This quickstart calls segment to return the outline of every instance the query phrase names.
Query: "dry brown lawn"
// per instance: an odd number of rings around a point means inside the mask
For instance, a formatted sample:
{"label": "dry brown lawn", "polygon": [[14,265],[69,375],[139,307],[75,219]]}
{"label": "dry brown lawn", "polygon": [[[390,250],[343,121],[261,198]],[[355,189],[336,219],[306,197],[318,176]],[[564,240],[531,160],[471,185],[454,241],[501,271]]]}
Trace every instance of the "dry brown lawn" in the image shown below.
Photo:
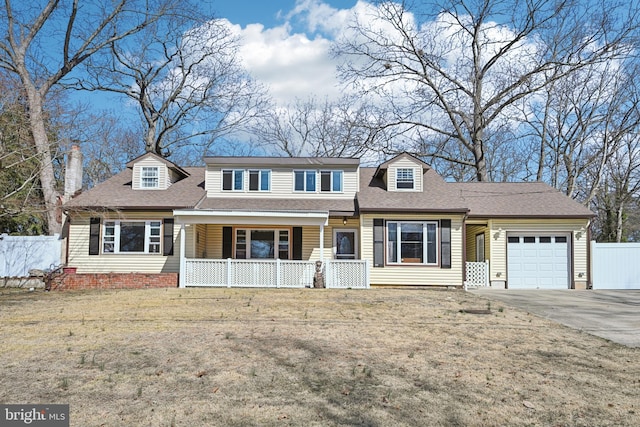
{"label": "dry brown lawn", "polygon": [[[70,403],[72,426],[318,426],[345,425],[380,426],[507,426],[640,426],[640,349],[628,348],[504,306],[458,290],[443,291],[390,289],[354,290],[163,289],[157,290],[82,292],[1,291],[0,300],[0,403]],[[490,315],[462,312],[489,309]]]}

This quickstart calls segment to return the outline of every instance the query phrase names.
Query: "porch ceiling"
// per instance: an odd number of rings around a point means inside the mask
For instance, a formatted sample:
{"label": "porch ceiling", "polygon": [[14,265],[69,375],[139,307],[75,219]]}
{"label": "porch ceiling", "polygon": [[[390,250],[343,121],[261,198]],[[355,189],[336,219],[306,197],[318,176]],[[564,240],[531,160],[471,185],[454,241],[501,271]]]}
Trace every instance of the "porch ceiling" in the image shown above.
{"label": "porch ceiling", "polygon": [[266,211],[220,210],[174,210],[174,215],[175,219],[178,224],[212,224],[235,225],[276,225],[317,226],[324,226],[328,224],[329,212],[297,211]]}

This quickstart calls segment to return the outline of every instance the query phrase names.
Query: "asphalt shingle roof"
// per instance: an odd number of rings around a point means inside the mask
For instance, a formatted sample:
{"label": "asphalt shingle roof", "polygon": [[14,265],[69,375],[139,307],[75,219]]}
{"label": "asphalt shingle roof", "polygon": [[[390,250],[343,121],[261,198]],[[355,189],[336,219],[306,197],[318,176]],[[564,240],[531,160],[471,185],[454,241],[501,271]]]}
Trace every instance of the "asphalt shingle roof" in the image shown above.
{"label": "asphalt shingle roof", "polygon": [[333,215],[340,216],[352,216],[356,213],[355,199],[288,199],[252,198],[206,198],[196,207],[199,209],[253,211],[305,211],[309,212],[328,211]]}
{"label": "asphalt shingle roof", "polygon": [[205,196],[204,183],[204,167],[199,167],[183,168],[190,176],[178,181],[165,190],[134,190],[131,185],[132,179],[132,169],[128,168],[85,192],[80,194],[64,205],[66,209],[74,210],[107,208],[114,209],[160,209],[193,208]]}
{"label": "asphalt shingle roof", "polygon": [[537,182],[498,183],[471,182],[469,183],[447,183],[448,187],[461,198],[463,203],[470,208],[469,216],[496,217],[590,217],[594,214],[584,206],[545,183]]}
{"label": "asphalt shingle roof", "polygon": [[423,192],[408,192],[386,191],[384,182],[375,176],[376,168],[360,167],[360,190],[355,199],[284,199],[247,197],[243,198],[206,198],[204,179],[205,167],[183,168],[188,175],[165,190],[132,190],[132,170],[128,168],[102,183],[72,199],[64,207],[71,210],[112,209],[185,209],[263,211],[327,211],[336,216],[350,216],[362,212],[404,212],[425,213],[434,212],[467,213],[472,217],[519,217],[524,218],[561,217],[586,218],[594,215],[591,211],[545,183],[457,183],[445,182],[436,172],[429,168],[423,174]]}
{"label": "asphalt shingle roof", "polygon": [[376,168],[360,168],[360,191],[357,197],[360,211],[381,212],[401,211],[406,212],[467,212],[467,207],[455,192],[448,191],[447,183],[432,169],[427,169],[423,175],[423,192],[405,191],[386,191],[383,180],[375,177]]}

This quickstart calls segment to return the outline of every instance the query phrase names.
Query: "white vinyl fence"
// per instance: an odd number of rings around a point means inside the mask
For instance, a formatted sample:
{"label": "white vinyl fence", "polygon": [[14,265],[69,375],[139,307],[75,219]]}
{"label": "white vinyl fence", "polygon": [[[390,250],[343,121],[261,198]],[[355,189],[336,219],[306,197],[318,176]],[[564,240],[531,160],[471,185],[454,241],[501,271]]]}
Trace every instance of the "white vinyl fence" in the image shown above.
{"label": "white vinyl fence", "polygon": [[[279,288],[297,288],[314,287],[315,261],[273,260],[203,259],[186,259],[184,262],[181,286],[186,287],[256,287]],[[330,288],[341,288],[346,289],[369,288],[369,266],[366,260],[347,261],[341,260],[326,260],[323,265],[325,276],[325,287]]]}
{"label": "white vinyl fence", "polygon": [[640,243],[598,243],[591,241],[591,266],[592,274],[591,274],[593,289],[640,289]]}
{"label": "white vinyl fence", "polygon": [[0,236],[0,277],[29,277],[29,270],[35,269],[48,270],[57,267],[61,264],[61,241],[57,235],[51,236],[11,236],[4,234]]}

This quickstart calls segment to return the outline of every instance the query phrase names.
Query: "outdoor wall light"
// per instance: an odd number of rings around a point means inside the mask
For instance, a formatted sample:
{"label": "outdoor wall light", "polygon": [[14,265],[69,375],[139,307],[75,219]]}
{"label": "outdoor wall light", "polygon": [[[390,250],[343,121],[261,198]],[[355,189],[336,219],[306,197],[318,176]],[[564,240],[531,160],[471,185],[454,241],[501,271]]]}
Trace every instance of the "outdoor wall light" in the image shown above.
{"label": "outdoor wall light", "polygon": [[345,217],[347,216],[343,217],[343,225],[346,225],[347,223],[347,217]]}
{"label": "outdoor wall light", "polygon": [[500,228],[494,233],[493,238],[494,236],[494,240],[497,240],[500,236],[502,233],[502,228]]}

